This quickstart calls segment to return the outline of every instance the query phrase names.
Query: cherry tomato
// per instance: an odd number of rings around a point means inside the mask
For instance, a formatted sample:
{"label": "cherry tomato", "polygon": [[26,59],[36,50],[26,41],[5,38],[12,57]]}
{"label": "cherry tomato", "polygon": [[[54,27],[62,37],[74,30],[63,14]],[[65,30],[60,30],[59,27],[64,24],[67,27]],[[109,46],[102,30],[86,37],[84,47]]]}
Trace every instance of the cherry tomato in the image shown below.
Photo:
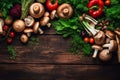
{"label": "cherry tomato", "polygon": [[14,32],[10,32],[9,36],[12,38],[16,37],[15,36],[15,33]]}
{"label": "cherry tomato", "polygon": [[58,0],[56,0],[56,1],[53,5],[51,1],[52,0],[47,0],[46,3],[46,8],[50,11],[56,10],[58,7]]}
{"label": "cherry tomato", "polygon": [[105,3],[106,6],[108,6],[112,3],[111,2],[110,0],[106,0]]}
{"label": "cherry tomato", "polygon": [[88,43],[89,42],[89,38],[87,37],[85,37],[84,40],[84,42]]}
{"label": "cherry tomato", "polygon": [[90,38],[89,41],[90,44],[94,44],[95,40],[94,42],[94,38]]}
{"label": "cherry tomato", "polygon": [[4,26],[3,27],[4,31],[8,31],[9,29],[10,28],[6,25]]}
{"label": "cherry tomato", "polygon": [[8,44],[10,44],[14,41],[13,40],[12,38],[8,38],[7,41]]}

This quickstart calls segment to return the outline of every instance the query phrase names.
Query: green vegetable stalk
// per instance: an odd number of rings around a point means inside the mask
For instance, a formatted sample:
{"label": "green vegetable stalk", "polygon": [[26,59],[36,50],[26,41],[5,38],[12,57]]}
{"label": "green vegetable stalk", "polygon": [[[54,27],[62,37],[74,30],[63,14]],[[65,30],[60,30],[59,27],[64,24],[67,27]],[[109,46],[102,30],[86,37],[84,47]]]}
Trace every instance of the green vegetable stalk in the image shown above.
{"label": "green vegetable stalk", "polygon": [[31,4],[32,4],[34,0],[21,0],[22,8],[22,12],[21,19],[25,19],[23,18],[27,17],[29,8]]}

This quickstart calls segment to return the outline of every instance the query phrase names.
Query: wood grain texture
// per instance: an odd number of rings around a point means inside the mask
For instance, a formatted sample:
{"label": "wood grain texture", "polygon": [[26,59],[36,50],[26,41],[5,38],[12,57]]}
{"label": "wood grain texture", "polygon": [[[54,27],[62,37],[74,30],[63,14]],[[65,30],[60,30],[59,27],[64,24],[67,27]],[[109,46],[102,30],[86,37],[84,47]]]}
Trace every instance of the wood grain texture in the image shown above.
{"label": "wood grain texture", "polygon": [[118,80],[120,78],[119,73],[120,75],[120,65],[115,65],[111,66],[105,65],[49,65],[33,64],[9,64],[9,69],[8,66],[6,64],[2,64],[1,66],[0,64],[0,79],[7,80],[11,79],[14,80]]}

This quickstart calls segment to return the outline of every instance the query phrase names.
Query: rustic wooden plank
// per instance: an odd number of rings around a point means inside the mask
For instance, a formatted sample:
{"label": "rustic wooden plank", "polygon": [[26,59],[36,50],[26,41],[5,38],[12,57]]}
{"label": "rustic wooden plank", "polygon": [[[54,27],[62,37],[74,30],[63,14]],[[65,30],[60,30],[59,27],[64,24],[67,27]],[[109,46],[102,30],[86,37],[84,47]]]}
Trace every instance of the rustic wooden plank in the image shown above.
{"label": "rustic wooden plank", "polygon": [[[14,47],[17,53],[17,56],[15,60],[10,60],[9,57],[6,45],[4,44],[0,45],[1,49],[2,47],[0,54],[0,63],[46,63],[63,64],[101,64],[103,63],[98,60],[99,59],[93,60],[92,57],[83,55],[82,51],[80,55],[75,55],[71,54],[68,50],[70,45],[70,40],[68,39],[64,39],[60,36],[56,35],[42,35],[44,36],[39,36],[39,41],[40,39],[39,45],[31,45],[33,46],[27,45],[23,45],[18,41],[20,40],[16,40],[13,44]],[[111,61],[110,60],[109,64],[117,64],[117,61],[116,54]]]}
{"label": "rustic wooden plank", "polygon": [[0,80],[7,80],[11,79],[14,80],[116,80],[120,79],[120,75],[119,77],[120,71],[120,65],[52,65],[36,64],[8,64],[10,65],[4,64],[0,64]]}

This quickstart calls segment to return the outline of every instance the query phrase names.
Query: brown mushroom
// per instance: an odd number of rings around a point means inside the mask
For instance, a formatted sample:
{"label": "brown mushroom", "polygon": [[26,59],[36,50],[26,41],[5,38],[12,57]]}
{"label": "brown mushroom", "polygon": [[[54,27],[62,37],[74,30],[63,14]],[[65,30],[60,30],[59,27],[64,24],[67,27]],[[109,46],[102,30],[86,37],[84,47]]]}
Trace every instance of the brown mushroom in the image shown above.
{"label": "brown mushroom", "polygon": [[29,28],[27,28],[24,30],[24,34],[25,32],[29,38],[30,37],[32,32],[33,32],[33,29]]}
{"label": "brown mushroom", "polygon": [[95,42],[97,45],[101,45],[104,44],[105,40],[105,35],[103,31],[100,31],[94,36]]}
{"label": "brown mushroom", "polygon": [[120,64],[120,40],[116,34],[116,41],[118,45],[117,50],[118,48],[117,53],[118,57],[118,61]]}
{"label": "brown mushroom", "polygon": [[57,15],[61,18],[70,18],[71,17],[73,13],[73,9],[71,5],[66,3],[65,3],[61,5],[60,5],[57,10]]}
{"label": "brown mushroom", "polygon": [[105,34],[106,36],[111,39],[115,39],[115,35],[112,31],[108,30],[105,32]]}
{"label": "brown mushroom", "polygon": [[94,48],[94,52],[92,57],[95,58],[96,58],[98,51],[102,50],[103,48],[101,46],[97,45],[93,45],[92,48],[93,50]]}
{"label": "brown mushroom", "polygon": [[116,50],[117,48],[117,42],[114,40],[110,40],[110,43],[106,44],[103,45],[104,48],[108,48],[110,52],[112,52]]}
{"label": "brown mushroom", "polygon": [[53,20],[56,16],[57,18],[56,10],[53,10],[50,14],[50,19]]}
{"label": "brown mushroom", "polygon": [[39,26],[40,26],[39,22],[36,22],[33,27],[33,29],[34,33],[38,33],[39,32],[41,34],[45,33],[43,31]]}
{"label": "brown mushroom", "polygon": [[4,33],[3,32],[4,21],[1,17],[0,19],[0,34]]}
{"label": "brown mushroom", "polygon": [[102,50],[99,54],[99,59],[105,62],[108,61],[112,58],[112,54],[110,53],[108,49],[106,49]]}
{"label": "brown mushroom", "polygon": [[8,16],[4,21],[6,25],[11,25],[13,21],[13,18],[10,16]]}
{"label": "brown mushroom", "polygon": [[49,28],[49,23],[48,25],[50,18],[48,17],[43,17],[40,21],[40,26],[48,26]]}
{"label": "brown mushroom", "polygon": [[29,27],[33,26],[33,25],[35,21],[33,17],[29,16],[28,17],[24,19],[25,23],[26,26]]}
{"label": "brown mushroom", "polygon": [[44,15],[44,17],[49,17],[50,15],[50,13],[49,12],[45,12]]}
{"label": "brown mushroom", "polygon": [[40,3],[33,3],[30,7],[30,11],[29,12],[31,16],[35,18],[39,18],[43,16],[45,11],[44,6]]}
{"label": "brown mushroom", "polygon": [[22,32],[25,28],[25,24],[23,20],[16,20],[13,24],[13,29],[17,32]]}
{"label": "brown mushroom", "polygon": [[21,42],[23,43],[27,43],[28,42],[28,38],[27,35],[23,34],[22,34],[20,38]]}

